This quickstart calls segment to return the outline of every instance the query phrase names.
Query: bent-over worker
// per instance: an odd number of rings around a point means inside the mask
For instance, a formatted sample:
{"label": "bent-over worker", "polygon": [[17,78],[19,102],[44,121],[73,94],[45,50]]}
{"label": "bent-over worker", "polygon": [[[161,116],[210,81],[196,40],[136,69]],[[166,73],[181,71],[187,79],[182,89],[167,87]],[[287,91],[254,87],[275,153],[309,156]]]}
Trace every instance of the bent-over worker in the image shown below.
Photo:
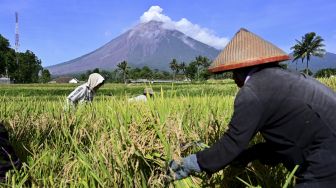
{"label": "bent-over worker", "polygon": [[148,100],[147,97],[152,98],[154,96],[154,92],[153,92],[152,88],[145,88],[143,94],[137,96],[129,99],[128,101],[130,102],[137,101],[142,101],[146,102]]}
{"label": "bent-over worker", "polygon": [[90,74],[88,81],[88,82],[79,86],[72,92],[71,92],[67,98],[69,104],[76,106],[79,103],[88,102],[92,102],[93,99],[95,95],[98,90],[104,83],[104,79],[101,75],[97,73],[92,73],[94,74]]}
{"label": "bent-over worker", "polygon": [[[274,165],[282,162],[290,171],[296,165],[300,165],[295,174],[297,178],[296,187],[334,187],[336,183],[336,92],[313,78],[306,75],[282,69],[277,63],[290,59],[282,50],[245,29],[240,29],[215,60],[209,70],[215,73],[232,70],[234,81],[240,89],[235,99],[233,115],[229,123],[229,128],[219,140],[209,148],[183,158],[180,162],[170,161],[170,175],[175,179],[182,179],[194,172],[199,172],[203,171],[211,174],[223,169],[233,161],[245,163],[256,159],[265,164]],[[248,147],[251,140],[259,131],[266,142]]]}

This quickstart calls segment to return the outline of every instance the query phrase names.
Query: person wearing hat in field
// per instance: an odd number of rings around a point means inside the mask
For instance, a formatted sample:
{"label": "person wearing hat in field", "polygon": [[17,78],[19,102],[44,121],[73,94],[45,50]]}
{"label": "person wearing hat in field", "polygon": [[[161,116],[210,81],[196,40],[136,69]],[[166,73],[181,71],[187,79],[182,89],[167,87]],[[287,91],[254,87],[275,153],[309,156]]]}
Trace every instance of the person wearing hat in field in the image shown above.
{"label": "person wearing hat in field", "polygon": [[129,99],[128,101],[130,102],[137,101],[142,101],[146,102],[147,101],[147,97],[152,98],[154,96],[154,92],[153,92],[152,88],[145,88],[143,94],[137,96]]}
{"label": "person wearing hat in field", "polygon": [[79,103],[88,102],[92,102],[94,96],[98,90],[104,83],[104,79],[100,74],[96,73],[92,73],[89,77],[88,82],[79,86],[72,92],[71,92],[67,98],[69,104],[75,106]]}
{"label": "person wearing hat in field", "polygon": [[[270,165],[281,163],[291,171],[297,165],[299,166],[295,174],[296,178],[296,187],[334,187],[336,183],[336,92],[309,76],[295,72],[291,72],[280,67],[278,63],[289,59],[289,56],[277,47],[245,29],[240,29],[214,61],[209,70],[214,73],[232,70],[234,81],[240,89],[235,99],[234,106],[234,112],[229,123],[228,129],[218,141],[209,148],[178,160],[170,161],[168,175],[174,180],[184,178],[195,172],[204,172],[211,174],[223,169],[230,164],[238,164],[245,165],[254,160],[258,160],[262,163]],[[264,142],[248,147],[251,140],[258,132],[262,135]]]}

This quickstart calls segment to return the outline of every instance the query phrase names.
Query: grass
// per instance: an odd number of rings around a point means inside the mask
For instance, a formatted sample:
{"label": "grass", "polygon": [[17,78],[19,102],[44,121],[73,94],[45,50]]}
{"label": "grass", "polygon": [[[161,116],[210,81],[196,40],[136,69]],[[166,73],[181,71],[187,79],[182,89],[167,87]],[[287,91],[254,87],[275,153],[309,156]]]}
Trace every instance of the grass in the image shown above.
{"label": "grass", "polygon": [[[164,177],[167,162],[200,150],[197,145],[189,144],[199,140],[209,146],[220,138],[226,129],[233,111],[233,103],[235,95],[238,90],[230,79],[221,82],[190,84],[164,84],[152,85],[155,92],[155,98],[147,103],[128,103],[127,98],[141,93],[146,85],[138,85],[106,84],[99,92],[92,105],[80,105],[77,110],[64,110],[65,98],[75,87],[74,85],[58,85],[46,84],[18,85],[0,86],[0,119],[5,122],[11,136],[11,140],[24,164],[21,170],[8,172],[6,181],[1,185],[5,187],[121,187],[165,187]],[[172,183],[167,187],[206,187],[210,186],[221,187],[246,187],[237,177],[251,185],[266,187],[281,187],[287,183],[288,187],[293,186],[293,180],[286,183],[288,173],[283,166],[271,167],[264,166],[255,162],[247,169],[236,169],[228,167],[209,178],[204,174],[199,174],[186,179]],[[323,79],[320,80],[336,90],[336,79]],[[259,142],[257,137],[253,142]]]}

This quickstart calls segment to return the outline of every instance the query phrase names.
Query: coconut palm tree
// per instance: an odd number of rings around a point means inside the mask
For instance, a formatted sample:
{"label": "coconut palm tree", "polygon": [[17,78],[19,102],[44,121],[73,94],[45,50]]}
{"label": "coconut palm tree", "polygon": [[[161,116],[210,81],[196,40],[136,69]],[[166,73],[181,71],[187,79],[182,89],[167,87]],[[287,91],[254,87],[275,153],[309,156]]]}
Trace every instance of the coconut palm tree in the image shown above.
{"label": "coconut palm tree", "polygon": [[179,70],[179,65],[176,59],[174,58],[170,63],[170,68],[173,72],[173,78],[175,81],[176,74],[178,74]]}
{"label": "coconut palm tree", "polygon": [[203,67],[203,69],[207,69],[210,65],[211,64],[210,60],[207,57],[203,56],[205,57],[201,56],[197,56],[195,59],[195,60],[197,67],[197,78],[199,81],[200,77],[200,67]]}
{"label": "coconut palm tree", "polygon": [[186,72],[186,67],[187,67],[185,62],[183,62],[178,65],[179,67],[180,72],[181,71],[184,76],[185,76]]}
{"label": "coconut palm tree", "polygon": [[126,77],[128,73],[128,71],[130,67],[128,65],[127,61],[123,61],[118,64],[117,65],[119,72],[120,70],[123,76],[123,80],[126,85]]}
{"label": "coconut palm tree", "polygon": [[291,50],[293,50],[293,54],[294,60],[293,58],[292,62],[295,62],[296,66],[296,72],[297,70],[297,63],[298,59],[301,59],[302,64],[305,57],[304,55],[304,51],[303,44],[302,45],[301,41],[296,40],[297,44],[295,44],[292,48],[291,46]]}
{"label": "coconut palm tree", "polygon": [[297,44],[290,48],[294,50],[293,52],[294,60],[292,61],[296,61],[300,58],[301,58],[302,63],[305,58],[306,60],[306,74],[308,74],[308,66],[311,56],[323,57],[325,53],[325,49],[322,47],[326,46],[323,43],[324,40],[314,32],[311,32],[306,34],[302,37],[301,41],[296,40]]}

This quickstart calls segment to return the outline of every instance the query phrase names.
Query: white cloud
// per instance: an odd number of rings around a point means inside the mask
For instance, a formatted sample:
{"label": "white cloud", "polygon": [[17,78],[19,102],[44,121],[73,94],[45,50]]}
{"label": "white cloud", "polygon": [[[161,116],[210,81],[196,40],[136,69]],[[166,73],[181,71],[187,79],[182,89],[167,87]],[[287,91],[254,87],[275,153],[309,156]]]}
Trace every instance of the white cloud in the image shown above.
{"label": "white cloud", "polygon": [[171,22],[171,19],[169,17],[162,14],[163,9],[161,7],[157,6],[151,6],[148,11],[144,12],[144,13],[140,18],[140,20],[142,23],[152,21],[152,20],[164,22]]}
{"label": "white cloud", "polygon": [[151,6],[148,11],[144,12],[144,13],[140,18],[140,22],[143,23],[151,21],[160,21],[164,23],[164,27],[168,29],[175,29],[182,32],[187,35],[195,39],[218,49],[223,49],[228,42],[228,38],[216,36],[216,34],[211,30],[207,28],[202,27],[197,24],[194,24],[185,18],[182,18],[182,19],[178,21],[174,21],[169,17],[163,14],[162,15],[163,10],[161,7],[157,6]]}

